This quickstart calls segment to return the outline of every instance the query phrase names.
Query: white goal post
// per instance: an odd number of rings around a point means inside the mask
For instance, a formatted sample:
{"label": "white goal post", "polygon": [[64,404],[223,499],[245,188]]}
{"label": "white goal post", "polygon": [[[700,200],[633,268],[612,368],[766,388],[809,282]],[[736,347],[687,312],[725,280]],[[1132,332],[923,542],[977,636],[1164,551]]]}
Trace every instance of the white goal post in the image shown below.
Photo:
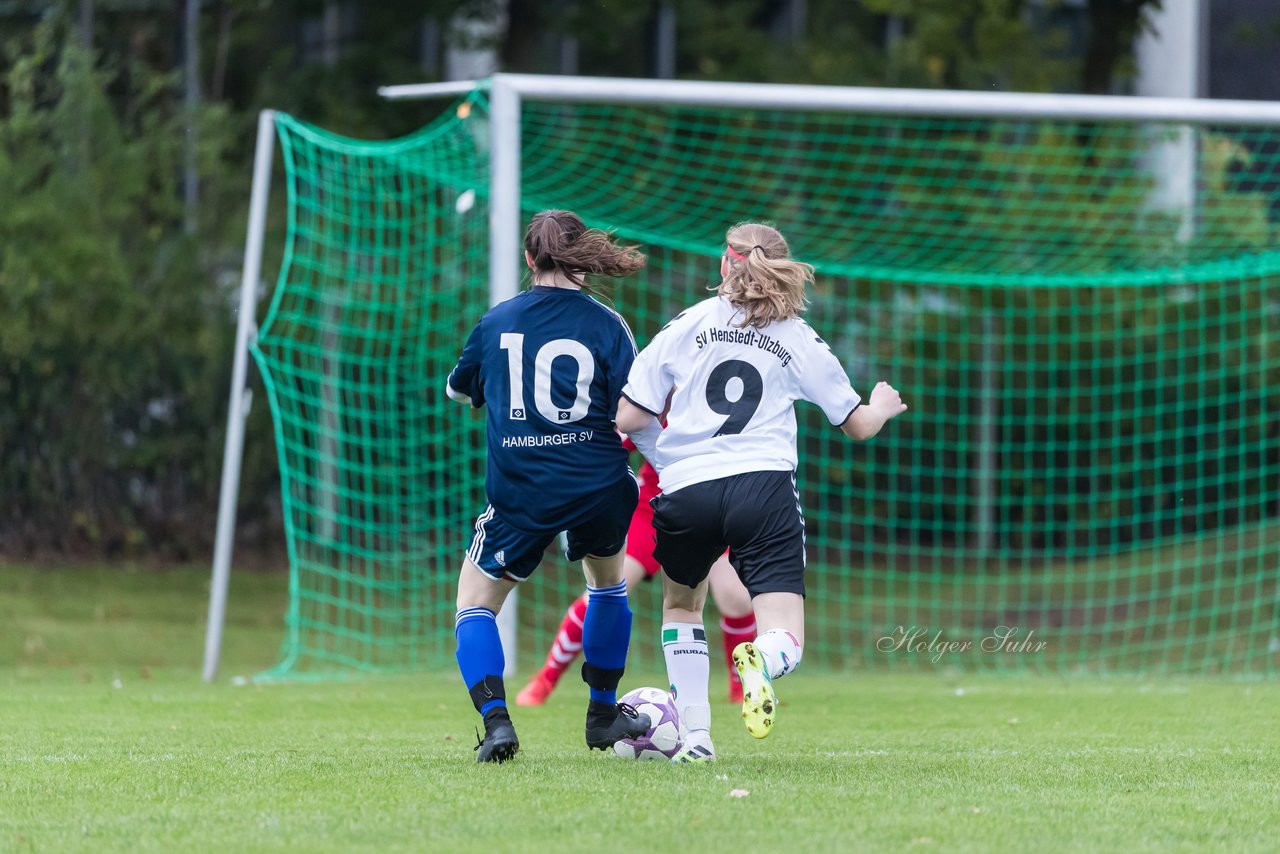
{"label": "white goal post", "polygon": [[[552,76],[498,73],[485,80],[391,86],[378,89],[383,97],[396,100],[454,97],[482,88],[489,91],[490,144],[489,277],[490,305],[515,295],[520,279],[521,105],[524,100],[588,103],[629,103],[786,110],[821,110],[873,114],[1167,123],[1197,125],[1220,123],[1245,126],[1280,126],[1280,103],[1227,100],[986,92]],[[256,317],[265,225],[274,150],[275,112],[266,110],[260,113],[241,289],[214,554],[203,670],[205,682],[217,677],[226,605],[246,416],[250,402],[247,375],[249,348],[257,331]],[[514,608],[504,608],[501,623],[509,670],[515,662]]]}

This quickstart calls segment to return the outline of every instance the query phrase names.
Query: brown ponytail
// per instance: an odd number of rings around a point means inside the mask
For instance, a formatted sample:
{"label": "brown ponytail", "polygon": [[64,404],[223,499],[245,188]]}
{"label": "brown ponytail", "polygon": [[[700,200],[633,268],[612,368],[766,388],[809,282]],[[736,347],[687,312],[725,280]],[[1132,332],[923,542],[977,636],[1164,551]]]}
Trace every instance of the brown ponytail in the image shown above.
{"label": "brown ponytail", "polygon": [[811,265],[791,259],[788,243],[775,228],[765,224],[748,222],[730,228],[726,236],[728,269],[716,292],[746,314],[740,326],[763,327],[772,322],[798,316],[806,306],[805,286],[814,280],[814,269]]}
{"label": "brown ponytail", "polygon": [[532,259],[536,273],[559,273],[578,286],[590,289],[585,280],[585,275],[589,274],[620,278],[636,272],[645,265],[647,258],[637,247],[617,245],[609,233],[596,229],[588,229],[580,217],[567,210],[547,210],[535,214],[530,221],[524,237],[524,247]]}

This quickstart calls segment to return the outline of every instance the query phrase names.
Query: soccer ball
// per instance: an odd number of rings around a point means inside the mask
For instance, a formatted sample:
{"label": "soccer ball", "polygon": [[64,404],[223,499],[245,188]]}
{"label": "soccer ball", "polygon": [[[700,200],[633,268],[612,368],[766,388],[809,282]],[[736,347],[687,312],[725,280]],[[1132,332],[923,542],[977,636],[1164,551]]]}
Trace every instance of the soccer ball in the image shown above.
{"label": "soccer ball", "polygon": [[673,697],[665,691],[651,687],[642,687],[631,691],[619,699],[620,703],[631,705],[638,713],[650,716],[651,726],[646,734],[638,738],[620,740],[613,745],[615,755],[627,759],[663,760],[672,758],[682,747],[679,718]]}

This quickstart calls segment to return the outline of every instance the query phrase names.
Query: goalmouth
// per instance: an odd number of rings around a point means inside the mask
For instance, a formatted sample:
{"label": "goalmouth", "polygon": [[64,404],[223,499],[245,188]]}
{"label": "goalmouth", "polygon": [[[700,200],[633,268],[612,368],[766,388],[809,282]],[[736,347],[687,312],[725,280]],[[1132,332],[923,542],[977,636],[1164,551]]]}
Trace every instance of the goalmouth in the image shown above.
{"label": "goalmouth", "polygon": [[[1267,202],[1280,103],[500,75],[485,81],[384,87],[386,98],[460,97],[466,105],[413,137],[381,144],[342,139],[268,110],[260,115],[231,392],[204,664],[206,682],[217,676],[230,570],[250,355],[264,371],[281,453],[291,565],[291,602],[282,675],[310,660],[319,672],[424,666],[448,644],[442,579],[456,568],[464,500],[451,499],[448,467],[420,462],[441,452],[405,432],[431,425],[465,448],[460,494],[477,496],[477,447],[467,428],[426,398],[445,376],[410,378],[408,365],[425,355],[444,365],[462,343],[448,323],[515,295],[520,283],[520,229],[527,208],[558,202],[653,248],[654,268],[618,303],[642,337],[704,283],[698,261],[715,255],[723,228],[745,215],[775,216],[829,286],[817,295],[813,313],[852,371],[891,371],[934,401],[864,466],[812,433],[801,433],[815,564],[841,568],[817,579],[816,663],[908,666],[924,663],[876,655],[874,637],[912,619],[978,632],[991,620],[1014,620],[1060,634],[1040,669],[1275,670],[1274,577],[1277,466],[1266,422],[1280,412],[1274,375],[1277,244]],[[291,209],[290,252],[261,331],[255,314],[275,138],[285,145]],[[1186,419],[1182,395],[1166,393],[1168,383],[1212,394],[1214,380],[1246,398],[1244,414]],[[541,580],[521,606],[532,637],[541,641],[572,590]],[[1132,397],[1100,420],[1070,372],[1086,386]],[[1167,492],[1207,495],[1192,513],[1162,499]],[[421,286],[443,276],[458,286],[447,294]],[[423,584],[413,567],[440,562]],[[508,665],[517,660],[508,609]],[[1232,186],[1236,166],[1258,176]],[[1000,659],[973,666],[1029,666]]]}

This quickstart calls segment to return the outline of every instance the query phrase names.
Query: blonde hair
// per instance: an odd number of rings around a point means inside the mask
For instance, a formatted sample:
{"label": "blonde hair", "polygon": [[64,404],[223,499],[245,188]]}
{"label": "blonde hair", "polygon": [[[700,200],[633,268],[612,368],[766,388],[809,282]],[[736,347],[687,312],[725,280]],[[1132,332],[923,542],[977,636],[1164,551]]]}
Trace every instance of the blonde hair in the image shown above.
{"label": "blonde hair", "polygon": [[532,217],[525,232],[524,244],[538,272],[553,272],[561,274],[578,286],[597,291],[586,282],[585,275],[590,274],[619,278],[632,274],[644,266],[648,258],[636,247],[619,245],[608,232],[587,228],[580,217],[570,211],[553,209],[539,212]]}
{"label": "blonde hair", "polygon": [[815,279],[812,265],[792,259],[786,239],[774,228],[763,223],[747,222],[733,226],[726,234],[728,269],[716,292],[745,314],[740,326],[761,328],[774,321],[786,320],[800,315],[807,303],[804,287]]}

